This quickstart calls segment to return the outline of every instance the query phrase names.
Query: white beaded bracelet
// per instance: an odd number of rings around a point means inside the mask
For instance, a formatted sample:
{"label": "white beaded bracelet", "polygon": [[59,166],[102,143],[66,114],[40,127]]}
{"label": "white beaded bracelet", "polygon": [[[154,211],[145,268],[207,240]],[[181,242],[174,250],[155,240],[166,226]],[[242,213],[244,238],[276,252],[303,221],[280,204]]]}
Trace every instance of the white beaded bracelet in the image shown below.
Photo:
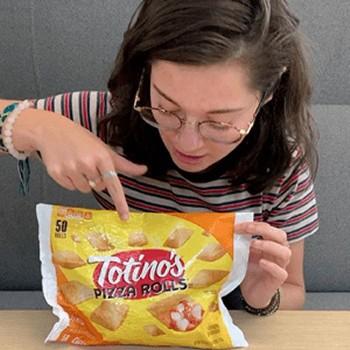
{"label": "white beaded bracelet", "polygon": [[16,120],[22,111],[33,106],[32,102],[26,100],[19,103],[15,109],[9,114],[4,123],[2,127],[2,140],[5,147],[10,155],[19,160],[24,160],[29,157],[30,153],[20,152],[16,150],[13,144],[13,128]]}

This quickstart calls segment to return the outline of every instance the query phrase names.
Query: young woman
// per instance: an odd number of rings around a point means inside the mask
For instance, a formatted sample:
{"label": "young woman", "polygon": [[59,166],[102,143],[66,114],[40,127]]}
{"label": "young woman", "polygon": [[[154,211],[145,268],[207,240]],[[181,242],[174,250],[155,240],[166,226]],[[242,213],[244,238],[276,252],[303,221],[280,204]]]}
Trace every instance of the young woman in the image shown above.
{"label": "young woman", "polygon": [[143,0],[126,33],[108,84],[108,92],[82,92],[68,93],[36,101],[31,108],[21,102],[12,113],[5,109],[12,101],[0,101],[3,128],[2,149],[17,157],[38,152],[50,176],[65,189],[92,192],[103,208],[116,210],[126,220],[129,209],[139,211],[251,211],[255,213],[255,222],[248,224],[239,224],[236,231],[263,238],[252,242],[248,270],[240,288],[224,300],[230,308],[244,307],[255,314],[269,314],[278,308],[293,309],[302,307],[305,293],[303,272],[304,238],[314,233],[319,226],[312,180],[315,171],[316,157],[311,116],[309,110],[311,90],[308,67],[297,19],[290,11],[285,0],[196,0],[171,0],[165,1]]}

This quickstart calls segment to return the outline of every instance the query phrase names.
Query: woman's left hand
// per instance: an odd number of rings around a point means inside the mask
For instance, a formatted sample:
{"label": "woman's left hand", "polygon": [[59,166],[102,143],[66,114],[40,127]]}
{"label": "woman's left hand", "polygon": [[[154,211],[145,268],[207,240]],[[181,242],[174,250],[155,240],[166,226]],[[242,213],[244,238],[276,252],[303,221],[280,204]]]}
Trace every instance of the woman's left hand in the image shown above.
{"label": "woman's left hand", "polygon": [[288,243],[286,233],[282,230],[263,222],[245,222],[236,224],[235,229],[236,233],[260,236],[263,239],[252,239],[250,247],[250,252],[246,276],[240,286],[242,295],[249,305],[256,308],[263,308],[267,306],[273,296],[288,278],[288,273],[286,269],[291,259],[291,250]]}

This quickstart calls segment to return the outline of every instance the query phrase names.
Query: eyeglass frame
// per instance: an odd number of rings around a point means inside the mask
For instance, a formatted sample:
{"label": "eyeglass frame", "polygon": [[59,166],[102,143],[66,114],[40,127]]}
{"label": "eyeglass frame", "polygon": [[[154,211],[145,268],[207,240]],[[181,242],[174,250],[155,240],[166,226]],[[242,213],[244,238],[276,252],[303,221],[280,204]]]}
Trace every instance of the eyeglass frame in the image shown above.
{"label": "eyeglass frame", "polygon": [[[160,107],[144,106],[136,106],[140,101],[140,93],[141,89],[144,79],[145,72],[145,68],[143,68],[140,79],[139,84],[135,96],[133,105],[133,109],[138,112],[143,120],[149,125],[158,129],[162,129],[158,123],[153,123],[142,115],[142,110],[147,110],[152,112],[153,110],[172,115],[177,118],[180,122],[180,127],[173,129],[167,129],[169,130],[178,131],[182,129],[184,125],[198,125],[197,128],[198,132],[204,139],[208,139],[213,142],[227,144],[234,144],[240,142],[243,138],[249,134],[251,130],[254,125],[256,118],[262,107],[264,103],[267,93],[263,93],[263,94],[255,111],[252,120],[248,123],[248,127],[244,129],[235,126],[228,122],[222,122],[206,120],[202,121],[194,121],[192,122],[180,117],[175,113],[164,109]],[[222,126],[228,126],[235,129],[239,133],[240,137],[236,140],[232,142],[225,142],[216,140],[203,136],[200,130],[200,125],[209,122],[218,124]]]}

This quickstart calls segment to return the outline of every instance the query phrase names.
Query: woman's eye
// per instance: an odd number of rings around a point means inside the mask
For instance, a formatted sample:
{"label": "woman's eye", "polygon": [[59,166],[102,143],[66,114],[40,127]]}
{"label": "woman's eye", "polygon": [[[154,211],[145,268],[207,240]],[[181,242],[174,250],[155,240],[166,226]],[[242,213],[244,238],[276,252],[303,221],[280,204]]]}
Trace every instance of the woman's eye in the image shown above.
{"label": "woman's eye", "polygon": [[166,119],[174,118],[174,114],[171,112],[166,110],[159,107],[157,109],[153,111],[154,116],[160,118],[164,118],[162,119],[168,118]]}
{"label": "woman's eye", "polygon": [[210,125],[209,123],[210,127],[216,130],[224,131],[230,129],[230,126],[218,123],[210,123]]}
{"label": "woman's eye", "polygon": [[176,114],[182,112],[179,109],[174,106],[169,105],[169,106],[160,105],[159,103],[158,107],[159,109],[169,113],[174,113]]}
{"label": "woman's eye", "polygon": [[161,115],[165,117],[169,117],[173,116],[173,113],[169,111],[165,110],[162,110],[161,108],[160,113]]}

